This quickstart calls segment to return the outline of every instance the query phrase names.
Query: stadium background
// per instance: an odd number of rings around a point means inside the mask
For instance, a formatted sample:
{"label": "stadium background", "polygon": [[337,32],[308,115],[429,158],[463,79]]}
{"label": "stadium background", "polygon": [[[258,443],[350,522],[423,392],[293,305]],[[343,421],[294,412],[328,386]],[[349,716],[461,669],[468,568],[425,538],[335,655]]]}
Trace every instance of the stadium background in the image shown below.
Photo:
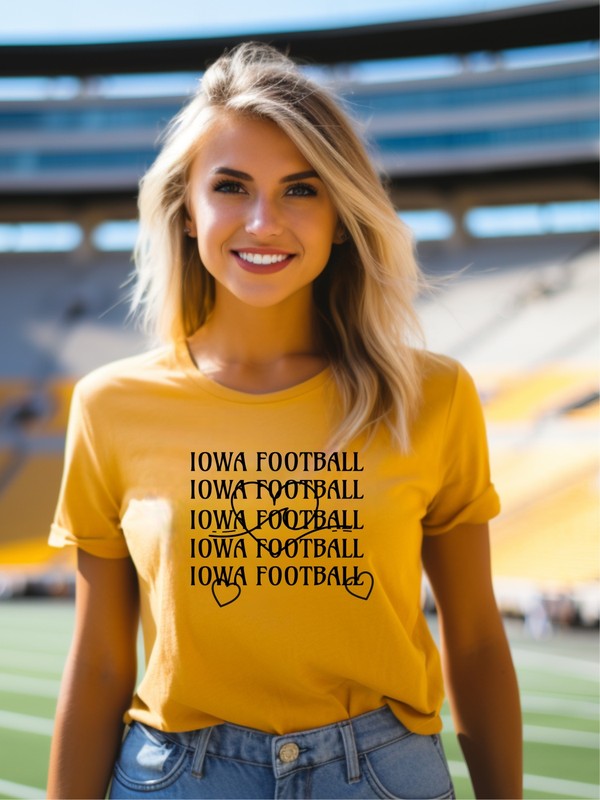
{"label": "stadium background", "polygon": [[[514,639],[526,714],[526,797],[598,797],[598,619],[599,615],[598,426],[598,5],[576,0],[482,10],[442,17],[389,16],[389,22],[331,28],[221,37],[91,44],[13,44],[0,47],[0,598],[0,790],[0,796],[35,797],[44,784],[49,730],[73,611],[69,600],[37,602],[32,597],[70,594],[73,554],[52,552],[45,543],[59,483],[68,404],[74,380],[99,364],[143,349],[147,345],[126,319],[125,291],[135,230],[135,195],[138,178],[155,155],[157,135],[189,94],[201,69],[225,47],[247,38],[266,40],[288,51],[344,98],[368,139],[400,214],[415,229],[420,260],[428,273],[442,278],[440,291],[418,303],[430,348],[460,358],[475,376],[488,422],[493,475],[503,501],[503,512],[492,528],[495,589]],[[445,738],[462,797],[470,792],[456,745]]]}

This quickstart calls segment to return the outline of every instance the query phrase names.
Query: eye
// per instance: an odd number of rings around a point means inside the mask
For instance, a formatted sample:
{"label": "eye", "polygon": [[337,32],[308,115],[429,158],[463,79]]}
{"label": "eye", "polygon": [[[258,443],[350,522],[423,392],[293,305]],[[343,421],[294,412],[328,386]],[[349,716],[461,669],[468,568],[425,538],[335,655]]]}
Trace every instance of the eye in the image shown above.
{"label": "eye", "polygon": [[214,187],[214,191],[226,193],[237,194],[245,193],[245,189],[243,185],[236,181],[228,179],[224,179],[216,183]]}
{"label": "eye", "polygon": [[311,197],[317,195],[317,189],[313,185],[305,183],[297,183],[290,186],[286,191],[286,195],[290,196],[299,197]]}

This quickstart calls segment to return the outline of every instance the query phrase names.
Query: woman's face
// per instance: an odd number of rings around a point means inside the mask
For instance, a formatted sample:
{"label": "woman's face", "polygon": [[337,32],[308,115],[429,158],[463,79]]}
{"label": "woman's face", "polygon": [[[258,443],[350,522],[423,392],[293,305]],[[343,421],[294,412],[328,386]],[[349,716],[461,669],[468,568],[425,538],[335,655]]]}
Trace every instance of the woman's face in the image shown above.
{"label": "woman's face", "polygon": [[339,238],[337,213],[327,189],[314,170],[287,135],[274,122],[223,113],[215,121],[192,165],[188,190],[189,227],[191,236],[196,237],[201,261],[216,280],[216,304],[230,294],[247,304],[262,308],[274,305],[294,296],[311,296],[311,284],[328,262],[332,245]]}

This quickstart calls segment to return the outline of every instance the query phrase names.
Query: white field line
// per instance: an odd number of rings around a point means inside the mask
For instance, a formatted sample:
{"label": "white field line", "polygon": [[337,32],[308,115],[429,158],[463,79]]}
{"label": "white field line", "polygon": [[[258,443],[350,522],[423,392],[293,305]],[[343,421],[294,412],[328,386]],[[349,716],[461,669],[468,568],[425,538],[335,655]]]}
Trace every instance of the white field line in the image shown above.
{"label": "white field line", "polygon": [[8,796],[12,798],[27,800],[36,800],[46,798],[46,792],[40,788],[28,786],[3,779],[0,778],[0,793]]}
{"label": "white field line", "polygon": [[[599,745],[599,734],[571,730],[525,725],[524,730],[524,741],[543,743],[582,748],[597,749]],[[0,711],[0,727],[8,729],[18,730],[45,735],[51,735],[54,722],[50,719],[6,711]],[[450,728],[450,719],[444,719],[444,723]]]}
{"label": "white field line", "polygon": [[[593,784],[534,775],[524,774],[524,788],[533,791],[539,791],[547,793],[596,800],[600,795],[600,786]],[[32,787],[13,782],[0,778],[0,792],[15,798],[26,800],[42,800],[45,796],[45,791],[36,787]],[[469,774],[465,764],[457,761],[449,761],[449,767],[454,777],[468,778]]]}
{"label": "white field line", "polygon": [[[600,797],[600,786],[582,782],[528,774],[524,774],[524,788],[528,790],[565,796],[571,798],[580,798],[596,800]],[[468,778],[469,774],[466,765],[459,761],[449,761],[450,770],[454,777]]]}
{"label": "white field line", "polygon": [[595,719],[600,718],[600,704],[596,702],[574,699],[535,695],[525,693],[521,695],[521,703],[523,711],[533,713],[576,718]]}
{"label": "white field line", "polygon": [[[597,785],[580,782],[535,775],[525,774],[524,779],[524,787],[529,790],[572,797],[597,799],[600,795],[600,789]],[[51,719],[37,717],[10,712],[0,711],[0,727],[44,735],[51,735],[53,724]],[[0,791],[18,798],[36,798],[44,796],[43,792],[31,793],[30,788],[0,780]],[[467,768],[463,762],[455,761],[450,761],[449,765],[454,777],[469,777]]]}
{"label": "white field line", "polygon": [[523,736],[525,741],[538,743],[553,744],[570,747],[585,748],[596,750],[600,749],[600,733],[596,732],[585,732],[561,728],[548,728],[541,726],[523,725]]}
{"label": "white field line", "polygon": [[35,654],[40,653],[47,653],[53,655],[59,655],[67,651],[71,641],[71,637],[60,639],[55,635],[51,634],[44,637],[37,633],[32,639],[27,631],[23,631],[21,635],[15,635],[7,636],[0,629],[0,636],[2,639],[3,649],[9,651]]}
{"label": "white field line", "polygon": [[0,673],[0,691],[5,691],[34,696],[50,698],[57,698],[60,687],[60,681],[58,680],[40,678],[28,676]]}
{"label": "white field line", "polygon": [[565,656],[553,655],[546,653],[535,653],[528,651],[513,649],[512,654],[516,668],[532,669],[543,672],[590,680],[596,682],[600,682],[600,676],[597,662]]}
{"label": "white field line", "polygon": [[49,614],[46,619],[37,618],[34,620],[25,617],[21,618],[11,618],[3,617],[0,613],[0,628],[3,636],[9,636],[15,634],[20,634],[26,629],[33,636],[41,635],[47,636],[52,634],[56,636],[66,636],[72,633],[75,619],[75,615],[65,620],[63,624],[57,624],[57,618]]}
{"label": "white field line", "polygon": [[[523,738],[526,742],[550,744],[560,745],[565,747],[586,748],[596,750],[600,747],[600,733],[594,732],[579,731],[565,728],[554,728],[541,726],[527,725],[523,725]],[[445,730],[449,732],[453,731],[453,727],[451,718],[445,715],[442,718]]]}
{"label": "white field line", "polygon": [[0,710],[0,728],[11,730],[16,730],[24,732],[48,736],[52,736],[53,726],[53,721],[52,719]]}
{"label": "white field line", "polygon": [[[524,694],[520,697],[523,711],[540,714],[573,718],[598,719],[600,715],[600,704],[589,701]],[[57,697],[60,686],[60,679],[40,678],[34,676],[18,675],[0,672],[0,691],[13,691],[36,696],[51,697]],[[11,660],[10,666],[25,668],[32,666],[29,659]],[[0,654],[0,666],[7,666],[4,654]],[[63,660],[56,663],[58,673],[63,665]]]}
{"label": "white field line", "polygon": [[21,669],[40,673],[54,672],[62,674],[66,658],[66,653],[60,656],[55,654],[36,655],[34,659],[30,654],[26,654],[21,651],[7,651],[3,649],[0,653],[0,667]]}

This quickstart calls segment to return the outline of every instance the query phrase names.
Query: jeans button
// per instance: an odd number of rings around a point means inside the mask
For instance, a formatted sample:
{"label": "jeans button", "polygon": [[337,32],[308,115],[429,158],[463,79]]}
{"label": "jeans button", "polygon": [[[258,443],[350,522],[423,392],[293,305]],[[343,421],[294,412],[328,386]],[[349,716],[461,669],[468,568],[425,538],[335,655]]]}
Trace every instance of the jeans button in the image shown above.
{"label": "jeans button", "polygon": [[290,742],[283,745],[280,749],[278,755],[281,762],[286,763],[292,763],[298,758],[300,750],[297,744],[293,742]]}

